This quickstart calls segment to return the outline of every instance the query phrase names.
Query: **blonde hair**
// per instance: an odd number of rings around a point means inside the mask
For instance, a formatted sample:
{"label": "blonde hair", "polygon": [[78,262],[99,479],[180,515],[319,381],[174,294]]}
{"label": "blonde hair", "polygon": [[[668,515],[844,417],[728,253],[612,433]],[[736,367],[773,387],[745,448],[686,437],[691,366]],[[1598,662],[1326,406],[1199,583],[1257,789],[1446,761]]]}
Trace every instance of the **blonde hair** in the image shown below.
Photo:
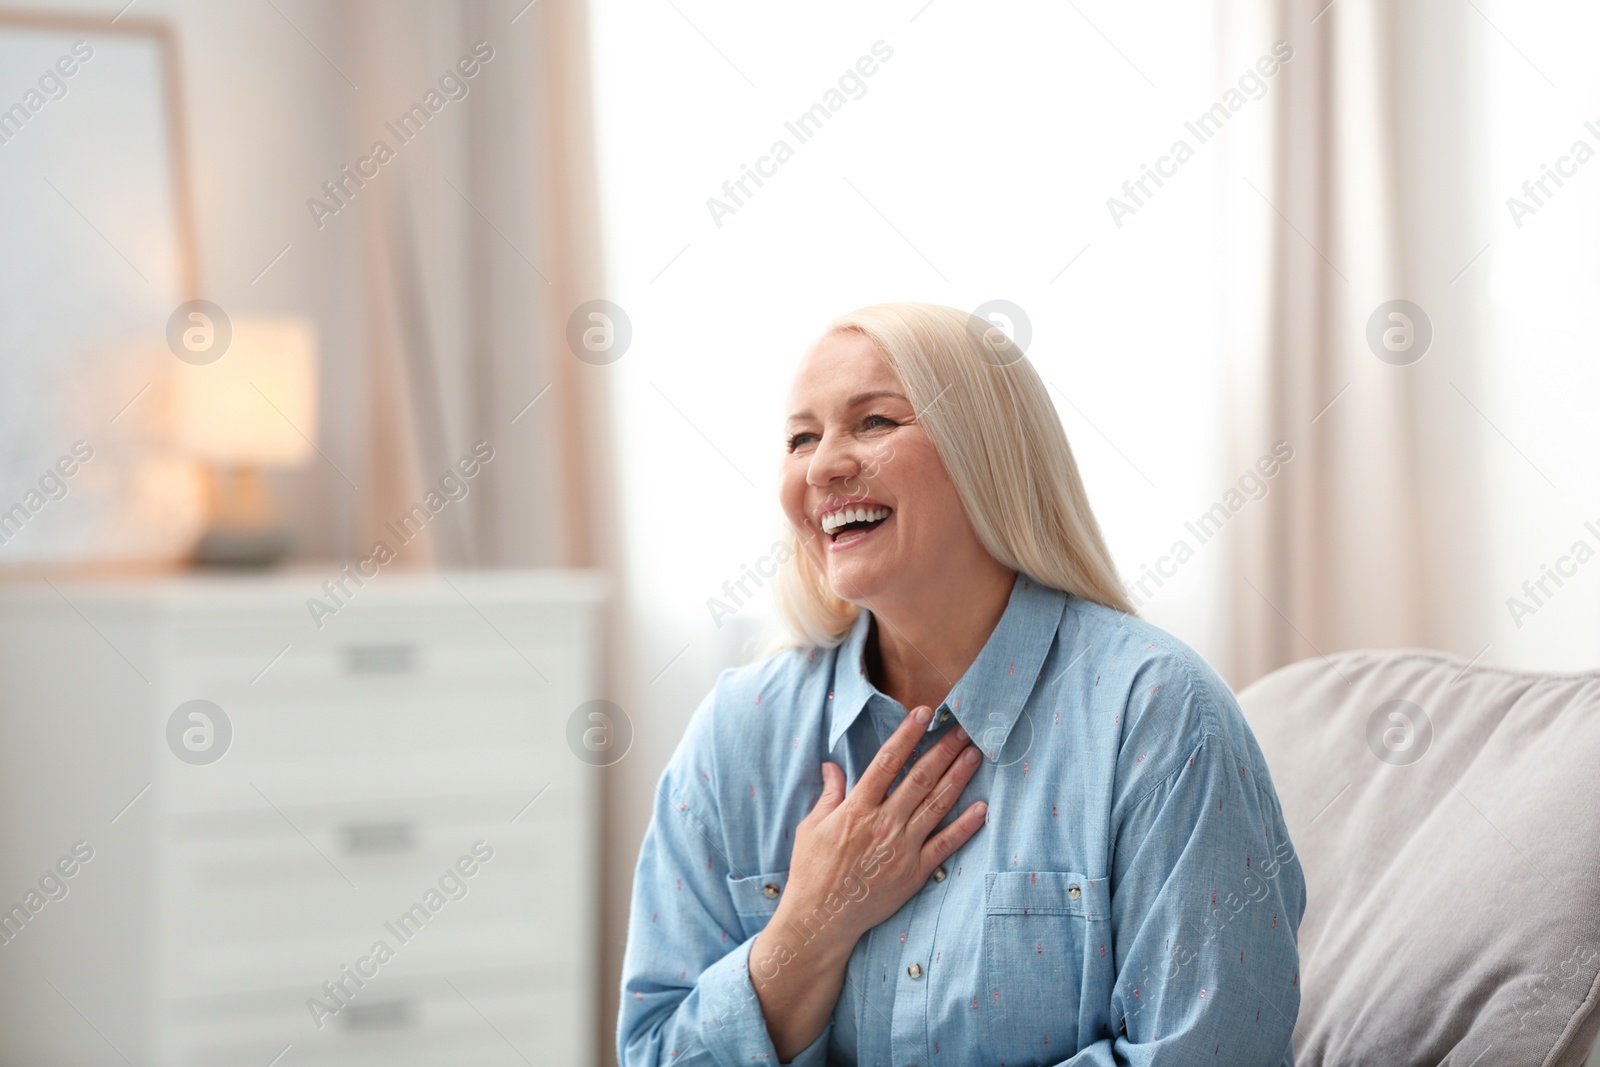
{"label": "blonde hair", "polygon": [[[886,303],[863,308],[834,320],[825,334],[854,330],[872,342],[901,381],[958,494],[979,541],[996,561],[1059,590],[1128,614],[1136,613],[1122,586],[1091,509],[1068,440],[1041,378],[1019,349],[997,328],[964,310],[923,303]],[[847,636],[861,608],[836,595],[791,526],[786,533],[788,554],[773,585],[777,613],[787,632],[777,647],[836,646]]]}

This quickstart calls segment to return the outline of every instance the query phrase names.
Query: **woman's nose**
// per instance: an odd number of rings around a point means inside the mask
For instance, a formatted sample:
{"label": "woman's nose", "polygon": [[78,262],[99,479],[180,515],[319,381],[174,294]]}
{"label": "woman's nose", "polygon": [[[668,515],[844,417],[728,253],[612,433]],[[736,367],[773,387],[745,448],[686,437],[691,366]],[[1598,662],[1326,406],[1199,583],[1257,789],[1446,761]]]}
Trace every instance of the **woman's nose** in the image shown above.
{"label": "woman's nose", "polygon": [[810,484],[821,487],[826,486],[840,478],[850,478],[860,473],[861,463],[853,441],[837,434],[824,434],[813,453],[807,476]]}

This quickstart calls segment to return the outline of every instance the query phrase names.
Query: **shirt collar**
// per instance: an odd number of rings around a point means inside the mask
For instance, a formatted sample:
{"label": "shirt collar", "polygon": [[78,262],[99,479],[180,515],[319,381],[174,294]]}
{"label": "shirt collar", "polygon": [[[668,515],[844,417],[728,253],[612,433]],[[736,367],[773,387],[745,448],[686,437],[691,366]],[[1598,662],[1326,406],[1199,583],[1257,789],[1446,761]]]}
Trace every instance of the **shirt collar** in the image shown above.
{"label": "shirt collar", "polygon": [[[1003,746],[1039,676],[1040,670],[1057,632],[1068,596],[1018,571],[1006,609],[976,659],[956,683],[928,726],[930,732],[938,727],[944,711],[949,710],[966,731],[993,758]],[[862,609],[837,653],[829,698],[828,747],[831,752],[874,695],[882,696],[867,676],[863,652],[873,619],[870,610]]]}

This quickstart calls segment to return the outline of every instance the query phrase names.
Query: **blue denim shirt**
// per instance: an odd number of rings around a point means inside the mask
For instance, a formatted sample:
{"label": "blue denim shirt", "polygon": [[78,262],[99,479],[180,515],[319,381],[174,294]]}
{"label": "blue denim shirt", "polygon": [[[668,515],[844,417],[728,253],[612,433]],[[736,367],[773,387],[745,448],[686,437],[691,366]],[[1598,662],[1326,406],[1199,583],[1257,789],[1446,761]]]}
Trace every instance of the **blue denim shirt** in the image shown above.
{"label": "blue denim shirt", "polygon": [[[944,824],[979,798],[988,803],[987,823],[893,915],[856,943],[838,1003],[824,1032],[791,1062],[800,1065],[1000,1067],[1044,1064],[1261,1067],[1292,1065],[1291,1035],[1299,1007],[1297,931],[1306,903],[1305,885],[1262,754],[1229,689],[1194,650],[1149,623],[1045,586],[1019,573],[999,625],[932,719],[918,755],[959,722],[987,756]],[[908,710],[873,687],[862,654],[874,617],[866,610],[837,649],[797,649],[724,673],[695,714],[662,778],[637,866],[623,976],[617,1048],[624,1066],[778,1063],[748,969],[771,975],[779,960],[751,958],[752,944],[778,906],[790,866],[794,830],[821,796],[821,761],[838,762],[852,787]],[[802,926],[782,933],[797,950],[813,932]]]}

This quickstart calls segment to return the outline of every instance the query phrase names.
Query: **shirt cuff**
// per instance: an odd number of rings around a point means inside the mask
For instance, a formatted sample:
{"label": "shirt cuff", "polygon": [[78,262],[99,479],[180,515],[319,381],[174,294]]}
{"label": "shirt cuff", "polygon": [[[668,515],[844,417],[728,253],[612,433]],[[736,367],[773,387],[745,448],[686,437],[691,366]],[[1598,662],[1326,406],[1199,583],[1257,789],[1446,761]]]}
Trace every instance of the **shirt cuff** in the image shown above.
{"label": "shirt cuff", "polygon": [[[697,982],[701,1006],[706,1016],[702,1021],[701,1037],[718,1067],[747,1067],[752,1062],[779,1063],[778,1056],[769,1036],[764,1015],[749,975],[749,956],[758,935],[754,935],[702,973]],[[825,1067],[827,1047],[832,1025],[831,1017],[821,1035],[785,1067]]]}

